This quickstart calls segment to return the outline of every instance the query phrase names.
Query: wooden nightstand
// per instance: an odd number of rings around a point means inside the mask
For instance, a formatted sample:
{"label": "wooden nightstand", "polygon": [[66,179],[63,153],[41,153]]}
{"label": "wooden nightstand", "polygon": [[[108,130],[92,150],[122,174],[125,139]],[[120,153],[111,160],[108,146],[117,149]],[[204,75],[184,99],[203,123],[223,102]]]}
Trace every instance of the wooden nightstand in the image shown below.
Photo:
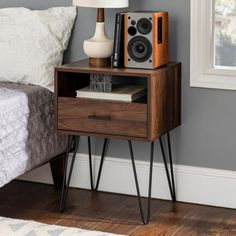
{"label": "wooden nightstand", "polygon": [[[88,60],[83,60],[77,62],[57,67],[55,71],[55,81],[56,129],[58,133],[69,135],[68,149],[67,154],[73,145],[74,151],[68,179],[67,178],[67,168],[65,169],[60,210],[64,210],[76,153],[80,136],[88,136],[88,144],[90,167],[91,185],[91,189],[96,191],[98,188],[103,164],[109,139],[121,139],[128,140],[130,151],[141,215],[142,220],[144,224],[148,224],[150,217],[151,191],[152,185],[152,175],[154,148],[154,141],[159,138],[167,175],[172,200],[176,201],[171,149],[170,138],[169,132],[181,124],[181,63],[170,63],[165,67],[154,70],[128,69],[100,68],[89,66]],[[127,84],[145,84],[147,87],[147,95],[131,103],[105,100],[84,99],[76,98],[76,90],[89,86],[91,73],[112,75],[116,83]],[[149,196],[148,200],[147,217],[145,218],[141,200],[132,144],[132,140],[151,142],[150,163]],[[95,187],[93,181],[90,136],[104,137],[105,138],[97,182]],[[161,137],[167,133],[168,150],[170,165],[170,172],[167,163],[165,150]],[[66,161],[66,167],[68,162],[68,154]]]}

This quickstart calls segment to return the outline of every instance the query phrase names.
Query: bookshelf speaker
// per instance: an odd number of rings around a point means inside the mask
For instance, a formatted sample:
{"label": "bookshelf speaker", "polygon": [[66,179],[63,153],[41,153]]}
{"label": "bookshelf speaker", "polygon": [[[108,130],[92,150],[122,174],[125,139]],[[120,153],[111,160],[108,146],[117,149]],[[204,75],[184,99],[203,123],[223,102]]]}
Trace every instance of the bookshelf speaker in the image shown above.
{"label": "bookshelf speaker", "polygon": [[162,66],[168,63],[168,12],[153,12],[141,11],[139,12],[129,12],[125,13],[125,26],[124,41],[125,46],[124,53],[125,67],[132,68],[154,69]]}

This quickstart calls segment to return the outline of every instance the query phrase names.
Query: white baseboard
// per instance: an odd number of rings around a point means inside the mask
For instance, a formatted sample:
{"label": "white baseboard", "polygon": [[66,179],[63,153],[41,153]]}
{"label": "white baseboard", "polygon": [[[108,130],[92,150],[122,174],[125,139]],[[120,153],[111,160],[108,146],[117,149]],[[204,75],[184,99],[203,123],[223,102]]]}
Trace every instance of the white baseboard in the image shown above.
{"label": "white baseboard", "polygon": [[[176,183],[177,201],[186,202],[231,208],[236,208],[236,202],[235,198],[236,192],[236,172],[215,169],[195,167],[179,165],[175,165],[174,167]],[[131,162],[128,160],[117,158],[106,157],[102,174],[99,190],[116,193],[135,195],[136,191]],[[78,154],[75,163],[74,170],[71,182],[71,186],[81,188],[89,189],[90,185],[89,172],[88,155],[84,154]],[[153,174],[153,193],[151,197],[161,199],[170,199],[170,196],[164,167],[162,163],[154,163]],[[24,175],[19,179],[37,182],[48,183],[52,184],[52,179],[49,164]],[[141,193],[145,197],[147,194],[149,169],[149,163],[142,161],[136,161]],[[93,156],[95,174],[97,175],[98,168],[100,157],[96,156]]]}

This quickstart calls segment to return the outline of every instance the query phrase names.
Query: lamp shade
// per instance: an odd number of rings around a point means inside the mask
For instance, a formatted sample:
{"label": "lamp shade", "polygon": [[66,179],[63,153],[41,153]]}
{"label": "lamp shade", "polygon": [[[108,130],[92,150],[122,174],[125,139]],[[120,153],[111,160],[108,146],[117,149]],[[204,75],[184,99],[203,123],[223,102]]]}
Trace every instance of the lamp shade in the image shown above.
{"label": "lamp shade", "polygon": [[73,5],[82,7],[97,8],[124,8],[129,6],[129,0],[73,0]]}

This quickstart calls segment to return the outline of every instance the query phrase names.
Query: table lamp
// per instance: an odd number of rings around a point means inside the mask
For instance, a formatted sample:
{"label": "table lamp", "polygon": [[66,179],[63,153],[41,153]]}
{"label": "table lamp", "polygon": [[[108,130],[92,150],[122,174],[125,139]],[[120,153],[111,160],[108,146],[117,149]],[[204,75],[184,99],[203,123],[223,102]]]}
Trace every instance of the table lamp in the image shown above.
{"label": "table lamp", "polygon": [[113,40],[109,39],[106,34],[105,29],[105,17],[104,8],[124,8],[129,6],[129,0],[73,0],[73,5],[81,7],[85,7],[98,8],[97,15],[97,20],[95,34],[92,38],[85,40],[83,46],[85,54],[89,57],[90,65],[93,66],[106,66],[110,64],[110,58],[112,54],[113,50]]}

